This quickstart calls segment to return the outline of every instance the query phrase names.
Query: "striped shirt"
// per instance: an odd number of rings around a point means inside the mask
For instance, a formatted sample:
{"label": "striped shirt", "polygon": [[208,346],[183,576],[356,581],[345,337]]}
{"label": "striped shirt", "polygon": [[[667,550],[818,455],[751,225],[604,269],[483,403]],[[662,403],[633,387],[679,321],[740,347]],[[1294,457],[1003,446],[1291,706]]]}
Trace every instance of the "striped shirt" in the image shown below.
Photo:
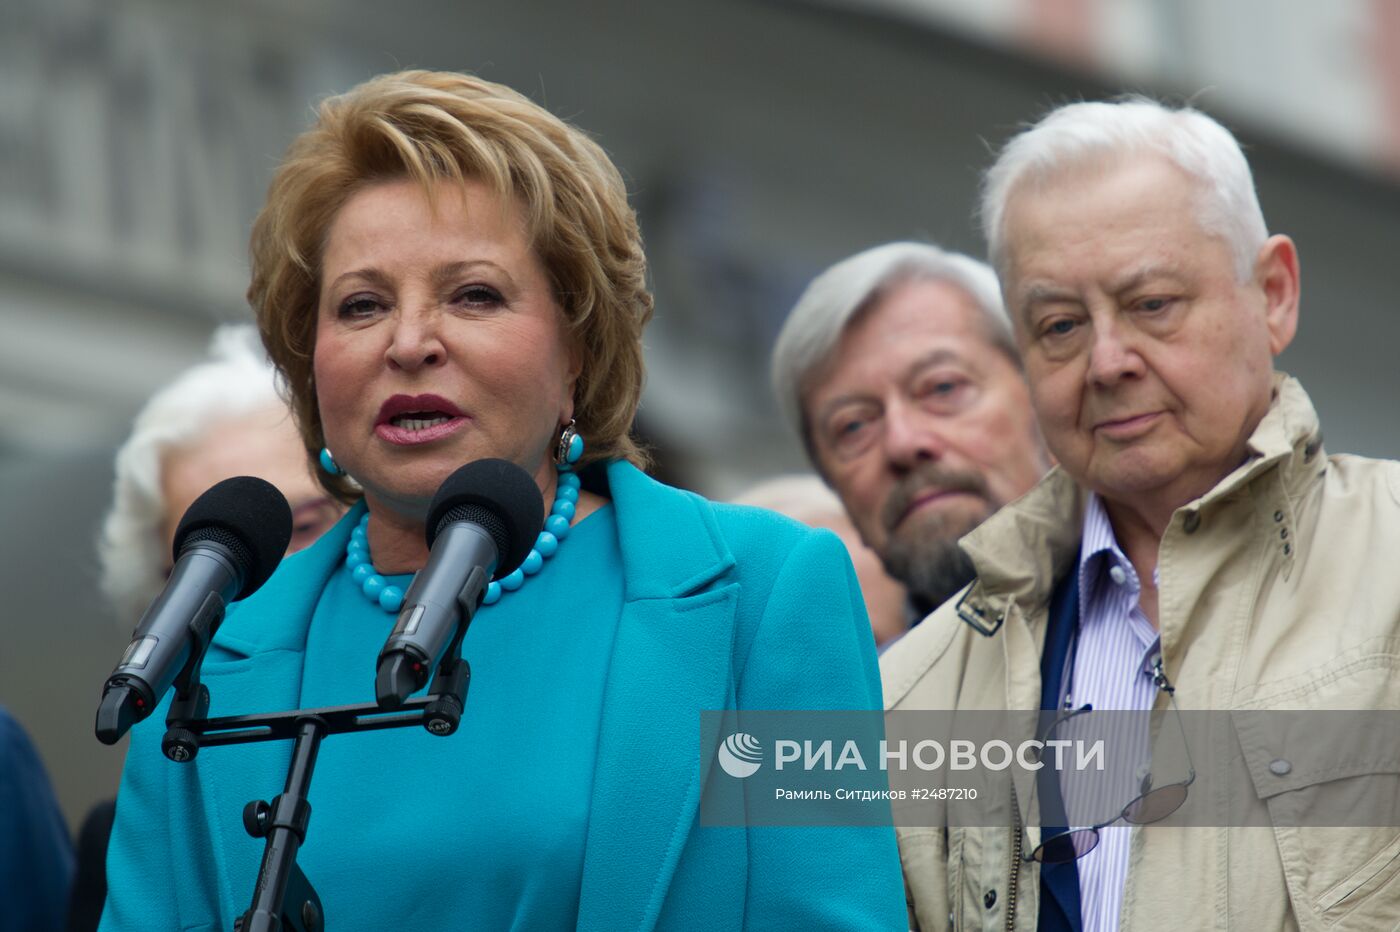
{"label": "striped shirt", "polygon": [[[1080,629],[1065,686],[1074,692],[1063,700],[1077,708],[1089,704],[1096,710],[1151,710],[1157,691],[1150,672],[1159,644],[1159,635],[1139,606],[1140,584],[1136,571],[1119,546],[1101,499],[1091,492],[1085,514],[1078,571]],[[1122,821],[1100,830],[1098,846],[1077,861],[1084,932],[1116,932],[1128,864],[1131,827]],[[1136,796],[1139,790],[1129,779],[1109,790],[1116,798],[1108,802],[1108,811],[1119,810]],[[1128,746],[1133,759],[1147,761],[1149,753],[1145,734]],[[1073,783],[1066,778],[1061,784],[1065,803],[1072,811],[1077,808]],[[1101,800],[1085,807],[1103,811]],[[1113,717],[1127,726],[1130,716]]]}

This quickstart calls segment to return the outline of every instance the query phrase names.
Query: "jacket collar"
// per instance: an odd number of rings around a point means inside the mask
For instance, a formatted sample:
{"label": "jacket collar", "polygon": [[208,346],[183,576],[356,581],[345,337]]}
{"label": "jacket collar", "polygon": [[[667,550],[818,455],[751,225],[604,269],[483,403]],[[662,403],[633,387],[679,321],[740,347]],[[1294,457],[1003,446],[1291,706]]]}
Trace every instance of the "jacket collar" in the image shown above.
{"label": "jacket collar", "polygon": [[662,485],[627,463],[610,463],[606,474],[618,525],[624,577],[624,600],[608,675],[584,860],[577,929],[654,928],[696,815],[712,752],[700,753],[698,734],[701,710],[733,707],[732,650],[739,585],[724,580],[735,560],[717,526],[712,506],[697,496]]}
{"label": "jacket collar", "polygon": [[[607,492],[614,501],[622,552],[625,600],[683,597],[706,587],[733,567],[735,560],[717,526],[711,505],[700,496],[666,487],[627,462],[617,461],[605,466]],[[330,576],[340,568],[351,532],[366,510],[362,499],[311,547],[286,559],[266,585],[230,611],[229,620],[215,635],[214,644],[227,653],[243,658],[267,650],[304,650],[315,605]]]}
{"label": "jacket collar", "polygon": [[1320,462],[1326,459],[1318,416],[1310,399],[1297,379],[1278,373],[1274,376],[1274,397],[1270,409],[1248,442],[1252,458],[1201,500],[1204,505],[1248,484],[1275,464],[1279,466],[1285,494],[1293,501],[1299,499],[1320,475]]}
{"label": "jacket collar", "polygon": [[[1054,583],[1072,570],[1077,558],[1087,495],[1058,465],[1026,495],[1001,509],[959,542],[977,570],[977,579],[959,602],[959,617],[987,635],[995,632],[1013,601],[1030,611],[1048,605]],[[1198,523],[1202,514],[1243,489],[1260,484],[1277,466],[1283,493],[1277,505],[1288,526],[1295,526],[1294,505],[1319,475],[1319,462],[1325,459],[1316,411],[1299,381],[1282,373],[1275,373],[1270,407],[1247,442],[1248,459],[1201,497],[1178,508],[1171,525]]]}
{"label": "jacket collar", "polygon": [[711,504],[697,495],[667,487],[625,461],[614,461],[606,467],[608,492],[614,502],[622,551],[625,599],[679,598],[702,589],[732,568],[736,562],[717,526]]}
{"label": "jacket collar", "polygon": [[343,563],[350,535],[366,510],[362,499],[310,547],[284,559],[270,579],[248,598],[231,606],[226,620],[215,634],[207,664],[214,659],[245,658],[260,652],[276,650],[304,651],[312,617],[321,594],[331,576]]}

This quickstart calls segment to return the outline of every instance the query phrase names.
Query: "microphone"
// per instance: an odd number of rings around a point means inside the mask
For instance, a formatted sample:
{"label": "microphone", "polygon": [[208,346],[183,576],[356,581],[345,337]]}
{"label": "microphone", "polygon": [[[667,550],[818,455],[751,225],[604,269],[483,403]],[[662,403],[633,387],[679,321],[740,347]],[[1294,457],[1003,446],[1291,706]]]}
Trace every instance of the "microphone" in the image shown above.
{"label": "microphone", "polygon": [[150,713],[191,661],[198,664],[223,617],[226,603],[245,598],[258,589],[276,569],[291,539],[291,510],[283,494],[269,482],[245,475],[225,480],[206,491],[188,508],[176,531],[173,547],[175,562],[165,587],[140,620],[132,640],[104,687],[94,729],[98,739],[109,746]]}
{"label": "microphone", "polygon": [[544,523],[542,495],[533,478],[521,467],[503,459],[484,459],[461,466],[441,485],[430,506],[425,531],[430,554],[427,564],[416,575],[407,592],[395,626],[379,655],[375,687],[377,704],[384,709],[399,708],[410,694],[422,688],[463,620],[469,624],[484,595],[488,581],[509,575],[525,561]]}

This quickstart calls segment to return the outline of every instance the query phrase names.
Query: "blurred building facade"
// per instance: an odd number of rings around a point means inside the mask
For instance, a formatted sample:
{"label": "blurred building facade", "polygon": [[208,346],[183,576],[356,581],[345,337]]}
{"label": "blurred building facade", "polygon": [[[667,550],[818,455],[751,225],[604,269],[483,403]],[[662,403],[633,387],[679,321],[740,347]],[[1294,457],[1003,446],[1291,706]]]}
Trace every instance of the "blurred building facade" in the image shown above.
{"label": "blurred building facade", "polygon": [[1010,49],[1115,83],[1196,98],[1222,119],[1271,135],[1286,144],[1367,173],[1400,179],[1400,5],[1384,0],[1138,0],[824,0],[829,7],[880,13],[905,22],[945,29],[987,46]]}
{"label": "blurred building facade", "polygon": [[468,70],[511,85],[592,132],[623,169],[642,217],[658,305],[647,339],[649,379],[641,417],[675,477],[721,498],[761,477],[804,465],[796,440],[786,434],[767,390],[766,357],[784,316],[809,278],[832,261],[877,242],[920,237],[980,255],[972,209],[988,150],[1055,102],[1139,90],[1190,99],[1224,119],[1248,143],[1269,225],[1298,239],[1305,273],[1302,332],[1281,364],[1303,379],[1320,408],[1330,448],[1400,457],[1400,434],[1390,402],[1400,385],[1389,348],[1400,341],[1390,246],[1400,240],[1400,25],[1389,0],[1226,0],[820,0],[680,0],[663,4],[537,0],[496,3],[243,0],[232,5],[149,0],[11,0],[0,11],[0,532],[5,538],[0,584],[10,594],[0,666],[0,696],[35,733],[72,820],[115,783],[119,759],[90,736],[97,693],[126,639],[97,600],[91,541],[109,491],[111,455],[145,396],[200,355],[215,323],[245,318],[246,235],[276,161],[319,99],[381,72],[408,66]]}

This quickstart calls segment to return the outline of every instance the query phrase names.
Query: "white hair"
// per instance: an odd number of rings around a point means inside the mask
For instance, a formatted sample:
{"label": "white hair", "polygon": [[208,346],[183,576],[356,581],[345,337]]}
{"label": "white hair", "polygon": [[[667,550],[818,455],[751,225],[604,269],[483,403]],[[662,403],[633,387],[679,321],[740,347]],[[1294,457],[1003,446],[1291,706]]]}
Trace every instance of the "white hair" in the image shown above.
{"label": "white hair", "polygon": [[1235,137],[1216,120],[1193,108],[1172,109],[1145,97],[1132,96],[1113,102],[1081,102],[1061,106],[1007,142],[984,177],[980,213],[990,261],[1005,273],[1005,212],[1009,197],[1023,181],[1042,182],[1064,168],[1134,152],[1157,153],[1198,182],[1198,217],[1203,229],[1224,239],[1231,250],[1240,282],[1250,277],[1257,253],[1269,236],[1248,163]]}
{"label": "white hair", "polygon": [[983,262],[924,243],[896,242],[869,249],[834,264],[811,282],[788,316],[777,339],[771,358],[771,384],[783,415],[812,453],[808,428],[800,397],[810,373],[829,358],[844,332],[857,316],[895,288],[912,282],[930,280],[946,282],[968,293],[985,318],[989,340],[1019,367],[1019,360],[995,273]]}
{"label": "white hair", "polygon": [[162,459],[168,451],[195,443],[214,421],[225,420],[284,404],[274,370],[253,326],[221,326],[212,337],[207,358],[176,377],[148,400],[133,422],[132,432],[117,453],[112,503],[103,524],[98,543],[102,589],[122,625],[133,624],[162,588],[169,544],[162,535],[167,509],[162,490]]}

